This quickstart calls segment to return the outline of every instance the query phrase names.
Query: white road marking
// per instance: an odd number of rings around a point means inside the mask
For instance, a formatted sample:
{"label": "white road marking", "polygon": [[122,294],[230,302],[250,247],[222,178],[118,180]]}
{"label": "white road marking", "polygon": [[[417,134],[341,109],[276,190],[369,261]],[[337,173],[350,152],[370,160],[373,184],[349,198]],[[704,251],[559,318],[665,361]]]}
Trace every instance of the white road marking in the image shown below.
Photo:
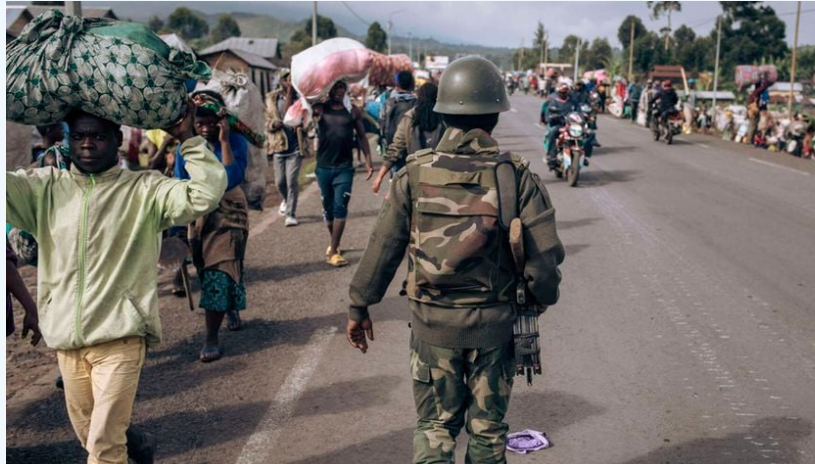
{"label": "white road marking", "polygon": [[706,149],[710,149],[710,146],[706,144],[702,143],[697,143],[695,144],[701,147]]}
{"label": "white road marking", "polygon": [[516,113],[519,111],[515,108],[511,108],[511,112]]}
{"label": "white road marking", "polygon": [[270,462],[270,456],[274,453],[276,443],[281,431],[281,427],[291,417],[296,403],[319,364],[323,353],[338,330],[335,326],[315,331],[297,360],[293,369],[278,392],[274,400],[258,424],[253,434],[249,437],[235,464],[256,464]]}
{"label": "white road marking", "polygon": [[754,162],[784,170],[807,176],[811,175],[810,173],[796,169],[783,166],[770,162],[754,158],[749,158],[749,160]]}
{"label": "white road marking", "polygon": [[542,130],[543,130],[547,129],[539,123],[535,123],[534,126]]}

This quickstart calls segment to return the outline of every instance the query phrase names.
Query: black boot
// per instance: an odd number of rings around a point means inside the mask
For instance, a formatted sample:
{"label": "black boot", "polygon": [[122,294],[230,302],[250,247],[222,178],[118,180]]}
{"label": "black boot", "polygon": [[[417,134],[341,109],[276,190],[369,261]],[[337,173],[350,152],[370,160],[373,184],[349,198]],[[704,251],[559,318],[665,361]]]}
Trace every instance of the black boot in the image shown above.
{"label": "black boot", "polygon": [[126,430],[127,446],[127,456],[137,464],[154,464],[154,457],[157,445],[157,440],[155,436],[149,433],[140,430],[136,427],[132,425]]}

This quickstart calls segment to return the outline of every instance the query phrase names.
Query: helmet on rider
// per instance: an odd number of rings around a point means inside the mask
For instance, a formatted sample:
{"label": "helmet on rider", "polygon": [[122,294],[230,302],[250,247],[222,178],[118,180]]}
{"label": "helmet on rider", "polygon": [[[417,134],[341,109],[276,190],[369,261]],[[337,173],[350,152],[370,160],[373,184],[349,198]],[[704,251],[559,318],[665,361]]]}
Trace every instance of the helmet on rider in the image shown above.
{"label": "helmet on rider", "polygon": [[562,97],[566,97],[570,90],[568,83],[562,82],[557,85],[556,90],[557,94]]}
{"label": "helmet on rider", "polygon": [[663,81],[662,85],[664,89],[672,88],[672,82],[669,80],[667,79]]}

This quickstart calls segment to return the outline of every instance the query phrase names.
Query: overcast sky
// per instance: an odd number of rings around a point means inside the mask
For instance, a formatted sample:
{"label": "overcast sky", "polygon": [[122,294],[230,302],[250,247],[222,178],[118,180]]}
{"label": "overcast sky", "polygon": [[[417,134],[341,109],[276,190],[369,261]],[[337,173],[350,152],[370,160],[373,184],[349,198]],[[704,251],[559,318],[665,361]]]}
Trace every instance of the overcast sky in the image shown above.
{"label": "overcast sky", "polygon": [[[392,15],[395,35],[406,36],[411,31],[414,37],[432,37],[442,41],[508,47],[518,47],[523,39],[529,46],[538,20],[542,21],[549,32],[552,46],[559,46],[567,34],[575,34],[584,38],[607,37],[614,46],[621,46],[616,37],[620,22],[631,13],[642,18],[650,30],[658,30],[665,25],[665,20],[652,21],[645,1],[625,2],[387,2],[381,1],[360,2],[322,1],[317,3],[319,11],[355,33],[364,34],[370,21],[379,21],[386,28],[388,19]],[[312,2],[258,2],[232,1],[228,2],[183,2],[189,6],[208,13],[238,11],[264,13],[284,19],[299,20],[311,15]],[[682,12],[673,15],[674,29],[681,24],[692,26],[697,33],[707,35],[715,26],[715,17],[722,11],[718,2],[702,1],[698,2],[682,1]],[[804,2],[799,44],[815,44],[815,27],[806,27],[815,20],[815,2]],[[771,2],[776,11],[787,24],[787,39],[791,44],[794,29],[796,2]],[[131,11],[145,13],[144,2],[116,2],[114,10],[126,10],[129,15],[136,16]],[[157,11],[163,3],[169,8],[177,6],[180,2],[149,2]]]}

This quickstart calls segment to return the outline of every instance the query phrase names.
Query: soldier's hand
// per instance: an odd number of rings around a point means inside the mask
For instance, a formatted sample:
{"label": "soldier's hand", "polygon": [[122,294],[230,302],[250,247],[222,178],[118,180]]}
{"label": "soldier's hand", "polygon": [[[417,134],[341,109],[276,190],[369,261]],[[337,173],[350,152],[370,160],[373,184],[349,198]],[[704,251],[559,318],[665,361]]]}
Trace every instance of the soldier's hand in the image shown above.
{"label": "soldier's hand", "polygon": [[369,317],[360,322],[349,320],[347,326],[347,338],[352,347],[359,349],[363,353],[367,353],[368,345],[367,339],[374,340],[373,327],[372,322]]}

